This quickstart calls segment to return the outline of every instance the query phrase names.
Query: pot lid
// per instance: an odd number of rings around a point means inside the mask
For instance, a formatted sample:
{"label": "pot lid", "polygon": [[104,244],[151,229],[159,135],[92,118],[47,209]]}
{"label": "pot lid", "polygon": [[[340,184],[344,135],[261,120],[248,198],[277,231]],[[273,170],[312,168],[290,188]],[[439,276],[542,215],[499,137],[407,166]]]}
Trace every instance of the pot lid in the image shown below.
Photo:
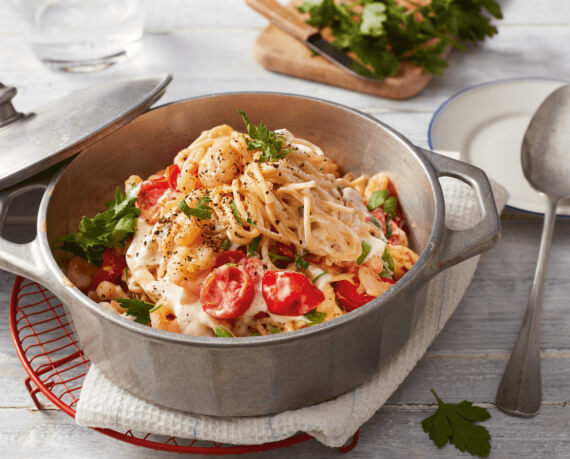
{"label": "pot lid", "polygon": [[75,92],[58,100],[37,109],[34,113],[24,114],[17,112],[12,105],[11,100],[16,94],[16,88],[6,87],[0,83],[0,190],[24,180],[78,153],[87,146],[93,144],[126,124],[144,112],[162,96],[172,77],[166,73],[157,75],[112,81]]}

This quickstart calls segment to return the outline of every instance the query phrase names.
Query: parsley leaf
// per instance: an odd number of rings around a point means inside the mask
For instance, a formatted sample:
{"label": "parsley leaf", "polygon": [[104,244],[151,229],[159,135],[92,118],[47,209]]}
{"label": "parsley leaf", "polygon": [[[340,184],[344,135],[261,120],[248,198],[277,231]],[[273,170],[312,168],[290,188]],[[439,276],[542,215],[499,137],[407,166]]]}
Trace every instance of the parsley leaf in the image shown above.
{"label": "parsley leaf", "polygon": [[197,207],[193,208],[189,207],[185,200],[179,202],[178,206],[188,218],[195,217],[201,220],[206,220],[212,218],[212,208],[206,205],[206,203],[211,202],[211,198],[205,195],[198,201]]}
{"label": "parsley leaf", "polygon": [[369,254],[371,250],[371,245],[367,242],[363,240],[362,242],[361,240],[361,248],[362,246],[361,254],[355,262],[359,265],[363,263]]}
{"label": "parsley leaf", "polygon": [[226,329],[225,328],[220,326],[216,326],[214,329],[214,333],[216,337],[233,337],[233,335]]}
{"label": "parsley leaf", "polygon": [[487,13],[498,19],[502,18],[501,9],[496,0],[432,0],[429,4],[423,5],[418,2],[407,2],[409,9],[404,7],[396,0],[365,0],[350,2],[336,2],[332,0],[305,0],[299,10],[310,15],[307,22],[319,29],[330,27],[334,38],[333,45],[341,50],[353,53],[361,63],[381,78],[397,75],[402,61],[412,61],[433,75],[440,75],[448,63],[441,55],[448,45],[464,51],[466,42],[476,42],[497,34],[497,29],[491,23]]}
{"label": "parsley leaf", "polygon": [[256,255],[261,238],[261,236],[257,236],[256,238],[252,239],[248,245],[247,246],[247,257],[252,257]]}
{"label": "parsley leaf", "polygon": [[319,312],[315,309],[305,314],[304,317],[309,320],[308,326],[309,324],[309,326],[317,324],[323,322],[327,314],[323,312]]}
{"label": "parsley leaf", "polygon": [[295,257],[295,264],[297,268],[298,269],[302,271],[306,270],[309,266],[311,264],[305,260],[301,255],[296,254]]}
{"label": "parsley leaf", "polygon": [[280,333],[283,331],[279,328],[274,327],[271,325],[269,325],[270,330],[271,334],[275,334]]}
{"label": "parsley leaf", "polygon": [[221,246],[221,249],[224,251],[230,250],[228,249],[231,247],[231,243],[230,239],[225,239]]}
{"label": "parsley leaf", "polygon": [[248,150],[255,150],[260,149],[262,152],[258,160],[260,162],[275,161],[284,158],[292,149],[283,150],[283,144],[286,140],[283,136],[268,129],[262,121],[258,126],[252,125],[251,124],[245,112],[240,110],[238,112],[242,118],[247,128],[249,139],[246,138],[246,141]]}
{"label": "parsley leaf", "polygon": [[123,298],[116,298],[116,300],[121,306],[127,310],[125,314],[135,317],[135,322],[145,325],[150,322],[150,311],[158,309],[154,304],[145,302],[137,299]]}
{"label": "parsley leaf", "polygon": [[385,247],[382,257],[384,267],[382,272],[380,273],[380,277],[392,278],[393,280],[394,267],[395,269],[394,261],[388,249],[388,247]]}
{"label": "parsley leaf", "polygon": [[236,204],[234,200],[232,198],[230,205],[231,208],[236,219],[240,226],[243,226],[243,221],[240,214]]}
{"label": "parsley leaf", "polygon": [[485,457],[489,455],[491,447],[490,442],[491,437],[487,429],[480,425],[473,423],[490,419],[490,414],[485,408],[474,406],[468,401],[463,401],[458,404],[450,404],[444,403],[432,389],[431,391],[435,397],[438,403],[438,408],[435,414],[423,420],[422,425],[424,432],[428,433],[431,440],[440,448],[449,442],[462,452],[466,451],[474,455]]}
{"label": "parsley leaf", "polygon": [[384,204],[385,201],[388,197],[389,191],[387,190],[375,190],[371,195],[368,201],[367,206],[368,210],[370,211],[374,210],[379,207],[379,206]]}
{"label": "parsley leaf", "polygon": [[383,207],[386,214],[391,216],[392,218],[396,218],[397,199],[395,196],[391,196],[384,201]]}
{"label": "parsley leaf", "polygon": [[377,227],[380,228],[382,228],[382,226],[381,224],[375,217],[371,216],[369,217],[369,221]]}
{"label": "parsley leaf", "polygon": [[328,273],[328,271],[323,271],[312,279],[312,283],[315,285],[319,278],[320,278],[324,275]]}
{"label": "parsley leaf", "polygon": [[269,252],[269,256],[271,261],[275,264],[278,261],[292,262],[293,260],[292,258],[282,255],[280,255],[275,253]]}
{"label": "parsley leaf", "polygon": [[391,223],[391,219],[388,215],[386,218],[386,228],[385,235],[387,239],[392,235]]}
{"label": "parsley leaf", "polygon": [[138,197],[128,197],[122,194],[118,187],[115,193],[115,199],[106,203],[107,210],[98,214],[93,218],[83,217],[79,225],[79,231],[62,237],[57,240],[62,243],[60,248],[86,259],[90,264],[101,265],[104,251],[109,248],[122,246],[125,240],[136,231],[137,219],[141,211],[133,205]]}
{"label": "parsley leaf", "polygon": [[384,36],[385,32],[383,25],[387,18],[386,11],[386,6],[382,3],[369,3],[364,6],[362,13],[362,21],[360,25],[360,34],[367,35],[374,37]]}

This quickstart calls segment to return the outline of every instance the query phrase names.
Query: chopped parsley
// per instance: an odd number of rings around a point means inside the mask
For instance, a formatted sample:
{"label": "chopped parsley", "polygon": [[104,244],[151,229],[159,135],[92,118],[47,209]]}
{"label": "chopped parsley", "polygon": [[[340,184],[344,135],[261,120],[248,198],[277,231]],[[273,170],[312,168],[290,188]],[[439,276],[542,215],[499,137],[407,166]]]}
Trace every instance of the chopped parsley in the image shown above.
{"label": "chopped parsley", "polygon": [[293,258],[282,255],[277,254],[272,252],[269,252],[269,256],[271,261],[275,264],[276,262],[281,261],[289,262],[289,263],[293,261]]}
{"label": "chopped parsley", "polygon": [[466,452],[486,458],[490,453],[491,447],[490,443],[491,437],[487,429],[483,426],[474,423],[484,421],[491,417],[487,409],[475,406],[470,402],[465,400],[458,404],[449,404],[442,401],[432,388],[431,391],[438,402],[438,408],[435,414],[423,420],[422,425],[424,432],[428,433],[431,440],[440,448],[449,442],[462,452]]}
{"label": "chopped parsley", "polygon": [[309,266],[311,264],[305,260],[301,255],[296,254],[295,257],[295,264],[297,268],[298,269],[302,271],[306,270]]}
{"label": "chopped parsley", "polygon": [[280,333],[283,331],[279,328],[274,327],[271,325],[269,325],[270,330],[271,334],[275,334]]}
{"label": "chopped parsley", "polygon": [[380,273],[380,277],[384,277],[393,279],[394,269],[394,261],[387,247],[385,247],[382,257],[384,267],[382,272]]}
{"label": "chopped parsley", "polygon": [[225,328],[220,326],[216,326],[214,329],[214,333],[216,337],[233,337],[233,335],[226,329]]}
{"label": "chopped parsley", "polygon": [[389,192],[388,190],[375,190],[371,195],[368,201],[367,206],[368,210],[370,211],[374,210],[380,206],[384,204],[385,200],[388,198]]}
{"label": "chopped parsley", "polygon": [[236,204],[234,200],[232,198],[230,205],[231,208],[236,219],[240,226],[243,226],[243,221],[240,214]]}
{"label": "chopped parsley", "polygon": [[385,200],[383,206],[385,213],[393,218],[395,218],[396,217],[397,199],[395,196],[391,196]]}
{"label": "chopped parsley", "polygon": [[157,304],[156,306],[149,310],[149,313],[151,313],[155,312],[160,309],[163,305],[161,304]]}
{"label": "chopped parsley", "polygon": [[221,246],[221,248],[223,251],[227,251],[231,247],[231,243],[230,239],[225,239]]}
{"label": "chopped parsley", "polygon": [[249,225],[253,226],[254,225],[254,221],[249,217],[247,217],[246,221]]}
{"label": "chopped parsley", "polygon": [[154,304],[145,302],[137,299],[125,298],[116,298],[116,300],[120,305],[122,307],[126,309],[126,313],[127,315],[135,317],[135,322],[145,325],[150,322],[150,312],[157,309],[161,305],[155,306]]}
{"label": "chopped parsley", "polygon": [[247,137],[246,140],[248,150],[255,150],[260,149],[262,153],[257,161],[261,162],[274,161],[284,158],[292,149],[283,150],[283,145],[286,139],[281,135],[276,133],[268,129],[262,121],[258,126],[252,125],[251,124],[245,112],[239,110],[238,112],[242,118],[247,128],[249,139]]}
{"label": "chopped parsley", "polygon": [[371,195],[368,201],[367,206],[368,210],[372,211],[382,206],[385,213],[393,218],[396,216],[397,198],[393,196],[388,197],[390,191],[386,190],[375,190]]}
{"label": "chopped parsley", "polygon": [[386,228],[385,235],[387,239],[392,235],[392,231],[390,221],[392,220],[388,217],[390,216],[387,216],[386,221]]}
{"label": "chopped parsley", "polygon": [[320,278],[324,275],[328,273],[328,271],[323,271],[312,279],[312,283],[315,285],[319,278]]}
{"label": "chopped parsley", "polygon": [[60,248],[86,259],[92,265],[101,265],[104,251],[109,248],[122,246],[125,240],[136,231],[137,219],[141,211],[134,205],[138,197],[129,197],[122,194],[117,187],[114,200],[106,203],[107,210],[92,217],[83,217],[79,224],[79,231],[62,237],[57,240],[62,243]]}
{"label": "chopped parsley", "polygon": [[408,2],[413,8],[408,9],[395,0],[364,0],[352,2],[336,2],[332,0],[305,0],[299,10],[310,14],[310,18],[307,22],[319,29],[330,27],[334,38],[332,45],[341,50],[354,53],[363,66],[360,73],[367,74],[371,71],[378,77],[383,78],[396,75],[400,69],[401,61],[411,61],[433,75],[441,75],[448,62],[441,55],[448,45],[464,51],[466,43],[481,41],[496,34],[498,30],[491,22],[486,12],[498,19],[502,18],[501,9],[496,0],[434,0],[426,4],[419,4],[424,2]]}
{"label": "chopped parsley", "polygon": [[188,218],[195,217],[201,220],[206,220],[212,218],[212,208],[206,205],[206,203],[211,202],[211,198],[205,195],[199,199],[197,207],[193,208],[189,207],[185,200],[179,202],[178,206]]}
{"label": "chopped parsley", "polygon": [[323,322],[327,314],[323,312],[319,312],[315,310],[311,311],[304,315],[305,318],[308,319],[309,323],[308,324],[309,326],[317,324]]}
{"label": "chopped parsley", "polygon": [[371,245],[367,242],[363,240],[362,242],[361,240],[361,248],[362,246],[361,254],[356,261],[358,265],[362,264],[368,256],[371,250]]}
{"label": "chopped parsley", "polygon": [[371,223],[378,227],[378,228],[382,228],[382,226],[381,224],[375,217],[371,216],[369,218]]}
{"label": "chopped parsley", "polygon": [[251,240],[247,246],[247,257],[251,257],[256,256],[259,245],[261,238],[261,236],[257,236],[257,237]]}

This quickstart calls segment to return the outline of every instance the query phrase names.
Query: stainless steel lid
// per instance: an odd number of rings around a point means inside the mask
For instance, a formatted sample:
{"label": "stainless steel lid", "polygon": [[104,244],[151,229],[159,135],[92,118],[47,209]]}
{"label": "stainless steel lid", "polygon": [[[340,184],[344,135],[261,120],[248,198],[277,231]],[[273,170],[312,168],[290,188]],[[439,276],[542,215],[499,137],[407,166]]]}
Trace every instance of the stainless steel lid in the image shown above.
{"label": "stainless steel lid", "polygon": [[11,100],[16,94],[16,88],[6,87],[0,83],[0,190],[24,180],[76,154],[89,145],[96,142],[140,115],[161,97],[172,78],[168,73],[151,76],[113,81],[78,91],[40,108],[30,115],[17,112],[12,105]]}

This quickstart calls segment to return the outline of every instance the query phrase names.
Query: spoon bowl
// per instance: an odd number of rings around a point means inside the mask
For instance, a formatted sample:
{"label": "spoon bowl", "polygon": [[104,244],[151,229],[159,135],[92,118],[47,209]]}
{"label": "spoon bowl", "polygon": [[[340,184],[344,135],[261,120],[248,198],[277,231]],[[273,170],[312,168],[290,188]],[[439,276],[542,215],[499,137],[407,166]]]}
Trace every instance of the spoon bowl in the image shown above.
{"label": "spoon bowl", "polygon": [[565,85],[552,92],[541,105],[532,118],[524,136],[521,148],[521,159],[523,171],[527,179],[533,188],[551,197],[560,199],[570,196],[570,85]]}

